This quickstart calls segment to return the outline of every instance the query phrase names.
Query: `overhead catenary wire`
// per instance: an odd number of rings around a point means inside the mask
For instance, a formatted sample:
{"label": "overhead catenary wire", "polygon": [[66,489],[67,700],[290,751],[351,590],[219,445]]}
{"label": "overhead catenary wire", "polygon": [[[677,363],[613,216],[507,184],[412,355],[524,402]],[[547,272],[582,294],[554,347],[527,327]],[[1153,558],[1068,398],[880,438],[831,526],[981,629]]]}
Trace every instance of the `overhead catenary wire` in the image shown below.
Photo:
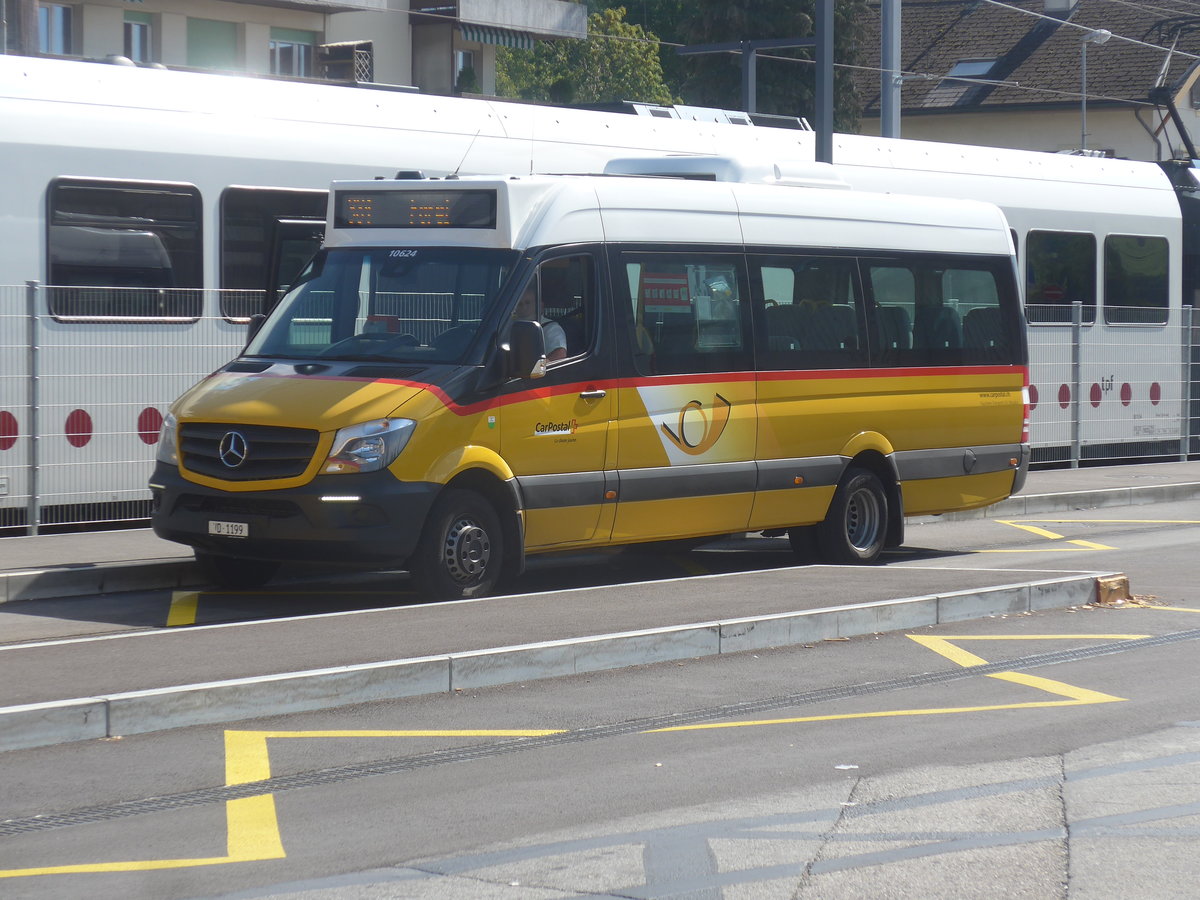
{"label": "overhead catenary wire", "polygon": [[[896,73],[906,77],[937,81],[950,81],[1004,88],[1031,94],[1052,95],[1071,101],[1080,100],[1118,102],[1132,107],[1155,108],[1155,103],[1110,95],[1035,86],[1019,82],[969,78],[906,70]],[[1093,28],[998,0],[980,0],[985,3],[1030,17],[1051,21],[1085,33],[1091,32]],[[588,34],[587,40],[602,40],[653,45],[657,47],[676,49],[687,45],[657,38],[626,35]],[[1200,55],[1159,45],[1113,32],[1111,39],[1192,60],[1200,61]],[[454,22],[458,19],[454,14],[417,10],[387,10],[399,14]],[[768,53],[758,53],[760,60],[806,65],[814,65],[815,61],[809,58],[784,56]],[[1117,3],[1149,12],[1178,14],[1179,10],[1151,7],[1125,0],[1104,0],[1104,2]],[[834,62],[834,68],[850,71],[863,71],[881,75],[885,71],[880,67]],[[475,21],[476,24],[511,30],[511,23]],[[1196,8],[1200,19],[1200,2],[1179,1],[1182,5]],[[731,56],[739,54],[741,50],[732,49],[722,52]]]}

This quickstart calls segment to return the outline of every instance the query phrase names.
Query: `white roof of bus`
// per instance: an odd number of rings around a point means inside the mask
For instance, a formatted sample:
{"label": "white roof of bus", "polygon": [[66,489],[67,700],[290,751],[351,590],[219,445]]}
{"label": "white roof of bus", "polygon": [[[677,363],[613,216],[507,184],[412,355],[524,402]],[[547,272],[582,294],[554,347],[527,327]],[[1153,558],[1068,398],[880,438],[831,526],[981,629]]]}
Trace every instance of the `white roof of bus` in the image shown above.
{"label": "white roof of bus", "polygon": [[498,192],[497,230],[434,228],[422,229],[328,228],[326,242],[328,247],[400,247],[442,245],[526,248],[592,242],[712,245],[886,250],[943,251],[1007,255],[1011,247],[1007,222],[997,206],[981,202],[787,186],[612,176],[516,176],[508,178],[467,177],[451,180],[412,180],[333,183],[334,190],[449,190],[491,188]]}

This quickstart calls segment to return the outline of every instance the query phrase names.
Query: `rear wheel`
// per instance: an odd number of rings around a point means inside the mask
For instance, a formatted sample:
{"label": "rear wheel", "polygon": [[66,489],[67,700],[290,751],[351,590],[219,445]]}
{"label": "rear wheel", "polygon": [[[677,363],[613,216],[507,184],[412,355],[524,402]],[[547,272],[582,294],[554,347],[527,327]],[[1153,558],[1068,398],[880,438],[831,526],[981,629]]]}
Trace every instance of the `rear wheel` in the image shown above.
{"label": "rear wheel", "polygon": [[823,558],[830,563],[847,564],[863,564],[876,562],[883,548],[887,534],[888,506],[885,491],[877,476],[871,471],[856,467],[850,469],[836,491],[825,520],[818,527],[818,540]]}
{"label": "rear wheel", "polygon": [[504,559],[504,543],[498,516],[487,499],[471,491],[452,489],[443,493],[435,503],[428,517],[425,529],[409,562],[409,568],[419,592],[434,599],[459,599],[485,596],[494,589],[500,577]]}
{"label": "rear wheel", "polygon": [[195,554],[196,561],[207,582],[225,589],[248,589],[264,586],[279,570],[279,562],[247,559],[213,554],[197,550]]}

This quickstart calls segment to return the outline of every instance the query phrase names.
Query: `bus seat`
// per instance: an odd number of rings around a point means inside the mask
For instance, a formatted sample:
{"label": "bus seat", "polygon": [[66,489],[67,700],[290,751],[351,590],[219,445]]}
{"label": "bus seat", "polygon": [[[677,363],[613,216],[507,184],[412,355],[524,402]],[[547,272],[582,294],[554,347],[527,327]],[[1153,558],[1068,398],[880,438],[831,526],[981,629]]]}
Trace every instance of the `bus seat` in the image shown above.
{"label": "bus seat", "polygon": [[843,304],[819,304],[813,311],[802,336],[805,349],[831,351],[857,348],[858,344],[856,319],[853,308]]}
{"label": "bus seat", "polygon": [[878,306],[881,342],[883,349],[912,349],[912,334],[910,318],[906,309],[900,306]]}
{"label": "bus seat", "polygon": [[918,307],[914,331],[914,346],[918,349],[961,349],[962,337],[960,316],[955,309],[948,307]]}
{"label": "bus seat", "polygon": [[968,312],[963,320],[964,334],[964,346],[972,348],[995,348],[1004,344],[999,308],[993,307],[978,307]]}

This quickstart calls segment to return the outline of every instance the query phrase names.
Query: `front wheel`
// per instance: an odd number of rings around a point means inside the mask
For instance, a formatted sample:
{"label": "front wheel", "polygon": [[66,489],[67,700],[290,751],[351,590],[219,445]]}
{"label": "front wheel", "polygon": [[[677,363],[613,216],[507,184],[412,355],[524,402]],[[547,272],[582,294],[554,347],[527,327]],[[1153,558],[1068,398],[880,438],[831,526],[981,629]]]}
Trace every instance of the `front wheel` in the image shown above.
{"label": "front wheel", "polygon": [[838,564],[868,564],[877,561],[887,538],[888,503],[882,484],[873,472],[860,468],[851,468],[837,489],[825,519],[818,527],[818,541],[822,555],[827,562]]}
{"label": "front wheel", "polygon": [[504,548],[499,519],[492,505],[481,496],[470,491],[453,489],[444,492],[434,504],[409,565],[418,592],[434,599],[459,599],[485,596],[493,590],[500,577],[504,559]]}
{"label": "front wheel", "polygon": [[279,562],[248,559],[217,555],[197,550],[195,554],[196,561],[207,582],[225,589],[249,589],[264,586],[279,570]]}

